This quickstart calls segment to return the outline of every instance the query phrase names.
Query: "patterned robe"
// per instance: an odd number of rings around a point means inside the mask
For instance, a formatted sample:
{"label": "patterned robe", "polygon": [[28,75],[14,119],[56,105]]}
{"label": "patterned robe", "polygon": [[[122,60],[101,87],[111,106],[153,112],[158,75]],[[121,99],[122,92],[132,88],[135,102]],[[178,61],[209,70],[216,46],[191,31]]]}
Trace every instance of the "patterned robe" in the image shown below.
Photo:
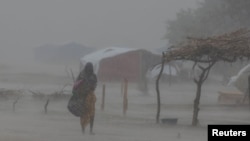
{"label": "patterned robe", "polygon": [[86,96],[83,108],[85,112],[84,113],[80,118],[81,125],[83,129],[90,123],[91,118],[94,118],[95,112],[95,107],[96,97],[94,93],[95,92],[91,92]]}

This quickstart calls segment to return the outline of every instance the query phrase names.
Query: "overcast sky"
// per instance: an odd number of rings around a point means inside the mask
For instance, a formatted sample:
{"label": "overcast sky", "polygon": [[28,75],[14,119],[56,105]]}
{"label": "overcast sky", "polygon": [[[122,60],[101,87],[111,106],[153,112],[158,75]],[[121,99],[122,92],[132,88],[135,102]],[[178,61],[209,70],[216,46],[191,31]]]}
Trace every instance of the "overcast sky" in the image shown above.
{"label": "overcast sky", "polygon": [[62,44],[74,41],[89,46],[101,48],[111,46],[118,46],[138,48],[156,48],[161,47],[167,43],[162,39],[166,31],[166,23],[167,19],[173,19],[177,11],[181,9],[193,8],[197,6],[196,1],[198,0],[0,0],[0,59],[5,60],[19,53],[21,56],[13,60],[27,59],[32,51],[29,49],[49,43]]}

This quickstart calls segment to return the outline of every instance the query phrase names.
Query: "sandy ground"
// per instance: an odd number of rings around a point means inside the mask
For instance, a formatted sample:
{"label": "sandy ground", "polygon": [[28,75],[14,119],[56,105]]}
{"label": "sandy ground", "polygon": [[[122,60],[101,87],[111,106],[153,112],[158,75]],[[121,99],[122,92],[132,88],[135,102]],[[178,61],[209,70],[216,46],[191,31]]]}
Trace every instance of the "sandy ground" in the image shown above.
{"label": "sandy ground", "polygon": [[[72,116],[67,110],[67,99],[59,101],[50,101],[47,114],[45,114],[43,108],[46,100],[35,100],[28,94],[21,98],[16,105],[15,113],[12,108],[13,99],[0,101],[0,141],[77,141],[81,140],[96,141],[207,141],[207,124],[250,124],[250,111],[248,106],[230,105],[221,105],[217,102],[219,90],[228,89],[228,88],[218,83],[211,83],[207,84],[203,87],[199,117],[201,125],[194,127],[190,126],[192,117],[192,106],[195,93],[195,87],[194,83],[184,83],[168,85],[169,84],[160,84],[162,105],[161,118],[178,118],[178,125],[155,124],[156,106],[156,96],[154,84],[149,85],[149,94],[145,95],[137,90],[137,86],[133,84],[129,84],[128,97],[128,108],[127,115],[123,117],[122,110],[122,100],[120,84],[116,84],[106,83],[106,101],[105,110],[101,112],[101,87],[103,83],[99,83],[96,93],[97,97],[96,110],[96,115],[94,129],[95,135],[89,135],[87,131],[83,136],[80,126],[79,118]],[[36,85],[21,84],[23,89],[36,87],[44,90],[47,88],[59,89],[61,86],[56,85],[48,87],[49,84],[43,84],[39,83]],[[16,83],[13,87],[17,87]]]}

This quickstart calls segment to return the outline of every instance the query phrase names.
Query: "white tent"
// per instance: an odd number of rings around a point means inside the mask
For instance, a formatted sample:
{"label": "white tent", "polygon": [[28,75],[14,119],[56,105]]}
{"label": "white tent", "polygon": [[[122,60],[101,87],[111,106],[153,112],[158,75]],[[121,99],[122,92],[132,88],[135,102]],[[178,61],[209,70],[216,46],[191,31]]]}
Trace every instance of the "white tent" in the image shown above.
{"label": "white tent", "polygon": [[[157,77],[159,73],[161,68],[161,64],[160,64],[158,65],[157,65],[148,71],[146,77],[149,79],[153,79],[157,78]],[[165,64],[164,67],[162,74],[163,75],[169,75],[176,76],[178,71],[177,72],[176,68],[167,64]]]}
{"label": "white tent", "polygon": [[111,47],[109,48],[101,49],[95,52],[89,54],[83,57],[82,57],[80,61],[81,61],[80,67],[81,67],[80,69],[82,70],[86,64],[87,62],[91,62],[93,64],[94,68],[94,73],[95,71],[96,75],[99,69],[99,64],[102,59],[116,56],[120,54],[126,53],[128,52],[137,50],[138,49],[128,48]]}
{"label": "white tent", "polygon": [[250,76],[250,64],[246,66],[240,70],[236,76],[231,77],[229,82],[228,85],[232,85],[236,87],[239,90],[244,93],[247,92],[248,88],[248,76]]}

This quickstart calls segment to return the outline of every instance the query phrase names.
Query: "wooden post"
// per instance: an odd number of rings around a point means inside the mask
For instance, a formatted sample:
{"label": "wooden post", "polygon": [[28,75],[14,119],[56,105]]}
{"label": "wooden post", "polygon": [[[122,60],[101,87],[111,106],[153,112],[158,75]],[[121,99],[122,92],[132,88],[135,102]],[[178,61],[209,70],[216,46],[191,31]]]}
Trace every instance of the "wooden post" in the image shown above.
{"label": "wooden post", "polygon": [[121,96],[123,96],[124,92],[124,80],[122,80],[121,83]]}
{"label": "wooden post", "polygon": [[105,103],[105,84],[103,84],[102,93],[102,97],[101,110],[104,111]]}
{"label": "wooden post", "polygon": [[193,126],[197,126],[199,124],[198,115],[200,109],[199,108],[201,93],[202,86],[205,81],[208,77],[211,67],[216,63],[214,62],[210,62],[208,66],[206,67],[198,66],[201,71],[202,71],[198,79],[194,78],[194,82],[196,83],[197,87],[196,96],[194,100],[193,111],[193,115],[192,124]]}
{"label": "wooden post", "polygon": [[250,76],[248,76],[248,97],[249,107],[250,105]]}
{"label": "wooden post", "polygon": [[16,104],[20,98],[19,96],[13,103],[13,112],[15,112],[15,106]]}
{"label": "wooden post", "polygon": [[47,109],[49,102],[49,98],[48,98],[44,106],[45,115],[46,113],[47,115]]}
{"label": "wooden post", "polygon": [[128,108],[128,104],[127,93],[128,85],[128,81],[126,78],[124,81],[124,89],[123,102],[123,114],[125,117]]}
{"label": "wooden post", "polygon": [[172,82],[172,76],[171,63],[169,65],[169,74],[170,72],[169,79],[169,86],[171,86]]}
{"label": "wooden post", "polygon": [[157,99],[157,108],[156,119],[156,123],[159,123],[160,112],[161,108],[160,93],[159,87],[159,83],[163,70],[164,70],[165,56],[164,51],[162,54],[162,58],[161,67],[160,71],[156,80],[156,85]]}

